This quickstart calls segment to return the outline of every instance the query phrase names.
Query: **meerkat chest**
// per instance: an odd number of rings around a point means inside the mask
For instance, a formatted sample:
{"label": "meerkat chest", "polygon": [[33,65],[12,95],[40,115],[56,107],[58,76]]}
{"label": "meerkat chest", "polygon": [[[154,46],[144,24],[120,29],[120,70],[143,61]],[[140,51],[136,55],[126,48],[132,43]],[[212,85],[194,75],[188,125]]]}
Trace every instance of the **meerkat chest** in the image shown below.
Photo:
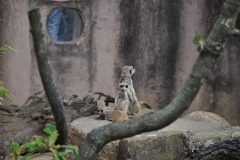
{"label": "meerkat chest", "polygon": [[131,79],[129,79],[127,85],[128,83],[128,90],[131,90],[133,87],[133,83]]}
{"label": "meerkat chest", "polygon": [[118,94],[118,99],[121,100],[119,99],[123,100],[127,98],[127,94],[126,91],[122,92],[124,91],[120,91]]}

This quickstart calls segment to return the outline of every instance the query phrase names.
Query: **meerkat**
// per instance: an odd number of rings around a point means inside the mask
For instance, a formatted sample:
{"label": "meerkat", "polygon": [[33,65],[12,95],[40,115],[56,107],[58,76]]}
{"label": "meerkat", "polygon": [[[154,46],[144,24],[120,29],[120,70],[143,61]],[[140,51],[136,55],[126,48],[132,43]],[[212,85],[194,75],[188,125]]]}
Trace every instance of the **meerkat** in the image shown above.
{"label": "meerkat", "polygon": [[115,110],[120,110],[127,114],[128,112],[129,101],[127,93],[128,85],[125,83],[120,83],[118,86],[118,90],[119,90],[116,98],[115,99]]}
{"label": "meerkat", "polygon": [[135,68],[134,70],[133,66],[125,66],[124,68],[123,66],[121,77],[119,81],[119,83],[126,83],[128,86],[127,91],[128,99],[129,97],[128,112],[126,112],[130,115],[136,115],[140,113],[141,111],[141,107],[140,103],[139,103],[137,98],[136,95],[133,85],[132,79],[131,78],[134,73],[135,73]]}
{"label": "meerkat", "polygon": [[115,110],[109,109],[107,108],[109,107],[105,106],[105,102],[103,100],[99,100],[98,99],[97,104],[98,109],[103,110],[103,114],[105,115],[106,119],[114,122],[119,121],[127,120],[128,118],[127,114],[120,110]]}

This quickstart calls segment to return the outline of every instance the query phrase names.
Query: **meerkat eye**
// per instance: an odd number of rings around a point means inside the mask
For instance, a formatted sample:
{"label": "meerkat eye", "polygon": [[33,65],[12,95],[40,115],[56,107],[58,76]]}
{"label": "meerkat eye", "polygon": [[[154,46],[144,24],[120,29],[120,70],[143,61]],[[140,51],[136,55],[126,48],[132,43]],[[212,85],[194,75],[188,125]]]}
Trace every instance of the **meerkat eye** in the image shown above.
{"label": "meerkat eye", "polygon": [[123,88],[125,86],[121,85],[120,84],[120,88]]}
{"label": "meerkat eye", "polygon": [[130,70],[130,74],[132,74],[132,70]]}
{"label": "meerkat eye", "polygon": [[126,88],[128,88],[128,85],[126,85]]}

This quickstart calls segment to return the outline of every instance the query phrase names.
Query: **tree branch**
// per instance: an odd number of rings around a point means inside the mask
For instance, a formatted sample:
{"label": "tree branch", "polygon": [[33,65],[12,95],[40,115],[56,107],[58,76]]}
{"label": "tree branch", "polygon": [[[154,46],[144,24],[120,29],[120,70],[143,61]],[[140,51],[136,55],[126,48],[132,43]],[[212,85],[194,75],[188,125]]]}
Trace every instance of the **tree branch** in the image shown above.
{"label": "tree branch", "polygon": [[203,159],[216,159],[223,160],[236,159],[240,159],[240,155],[239,151],[240,147],[240,138],[233,138],[231,139],[230,139],[214,143],[214,144],[207,145],[203,144],[200,143],[199,146],[197,146],[196,150],[192,151],[190,150],[183,158],[184,160]]}
{"label": "tree branch", "polygon": [[163,109],[157,112],[152,112],[139,117],[134,119],[125,121],[112,123],[106,126],[101,127],[93,130],[88,134],[85,142],[75,160],[85,159],[84,160],[94,159],[96,155],[102,148],[105,144],[111,141],[132,136],[138,134],[149,131],[157,130],[162,128],[168,125],[178,118],[189,106],[197,94],[205,79],[208,79],[212,69],[212,65],[220,54],[223,48],[226,41],[230,35],[229,33],[230,27],[229,23],[234,23],[239,13],[240,9],[240,0],[227,0],[224,4],[220,15],[211,32],[206,41],[206,44],[198,58],[184,86],[180,92],[174,100],[167,106]]}
{"label": "tree branch", "polygon": [[229,33],[234,36],[240,36],[240,30],[236,28],[233,28]]}
{"label": "tree branch", "polygon": [[59,135],[58,139],[56,143],[59,144],[63,144],[61,145],[67,144],[68,126],[63,106],[56,88],[55,84],[53,80],[47,55],[47,48],[46,41],[42,27],[40,11],[39,9],[34,9],[36,10],[33,10],[28,13],[31,30],[33,38],[33,40],[34,48],[38,64],[38,66],[44,89],[49,102],[53,113],[56,124],[56,127],[59,133]]}

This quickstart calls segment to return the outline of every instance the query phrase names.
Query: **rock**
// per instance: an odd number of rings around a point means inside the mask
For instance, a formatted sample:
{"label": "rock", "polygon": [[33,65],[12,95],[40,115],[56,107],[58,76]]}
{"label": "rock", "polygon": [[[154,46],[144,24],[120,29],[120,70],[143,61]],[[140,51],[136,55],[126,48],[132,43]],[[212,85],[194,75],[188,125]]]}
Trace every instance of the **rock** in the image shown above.
{"label": "rock", "polygon": [[158,160],[180,159],[182,158],[184,154],[183,150],[184,144],[183,146],[182,133],[180,132],[172,132],[165,135],[157,135],[156,132],[150,132],[143,134],[121,140],[119,144],[119,149],[118,151],[117,160]]}
{"label": "rock", "polygon": [[[202,143],[205,144],[211,144],[215,142],[228,139],[232,137],[240,137],[240,127],[234,127],[224,126],[220,124],[215,124],[208,122],[200,121],[196,121],[188,119],[183,118],[179,118],[174,122],[170,125],[162,129],[157,131],[149,132],[138,135],[128,138],[123,139],[119,141],[114,141],[109,143],[102,149],[98,155],[97,160],[139,160],[145,160],[149,159],[154,160],[167,160],[180,159],[185,155],[184,149],[186,145],[190,145],[188,147],[193,150],[197,148],[196,144]],[[95,128],[100,127],[112,123],[112,122],[105,120],[98,120],[95,118],[99,116],[93,116],[89,117],[83,117],[73,121],[70,125],[70,131],[69,136],[73,144],[78,145],[80,148],[83,144],[85,139],[88,132]]]}
{"label": "rock", "polygon": [[53,158],[53,154],[51,153],[45,153],[41,154],[36,154],[29,158],[29,160],[52,160]]}
{"label": "rock", "polygon": [[[80,149],[83,144],[86,138],[87,133],[91,131],[92,129],[106,125],[112,123],[112,122],[105,120],[101,120],[95,119],[100,116],[98,115],[92,115],[94,116],[87,117],[83,117],[73,121],[74,122],[70,123],[69,130],[69,137],[72,144],[77,145]],[[119,140],[117,140],[109,143],[103,147],[103,149],[99,152],[97,157],[96,160],[112,160],[116,159],[117,155],[118,146]]]}
{"label": "rock", "polygon": [[201,122],[180,118],[175,121],[175,122],[168,126],[158,131],[145,133],[121,140],[120,140],[118,153],[117,160],[144,160],[148,159],[155,160],[170,160],[181,159],[184,155],[184,143],[183,139],[186,135],[189,142],[212,143],[217,142],[215,141],[223,140],[231,138],[232,134],[232,130],[226,130],[227,127],[220,125],[213,124],[208,122]]}
{"label": "rock", "polygon": [[196,111],[191,113],[190,113],[183,117],[184,118],[193,120],[198,121],[203,121],[212,123],[216,124],[220,124],[224,126],[230,126],[230,125],[225,119],[218,115],[214,113],[202,111]]}
{"label": "rock", "polygon": [[[31,160],[52,160],[53,158],[53,154],[49,152],[45,153],[35,154],[28,158],[26,159]],[[15,160],[15,158],[6,158],[6,160]],[[24,157],[19,157],[18,160],[22,159]]]}

